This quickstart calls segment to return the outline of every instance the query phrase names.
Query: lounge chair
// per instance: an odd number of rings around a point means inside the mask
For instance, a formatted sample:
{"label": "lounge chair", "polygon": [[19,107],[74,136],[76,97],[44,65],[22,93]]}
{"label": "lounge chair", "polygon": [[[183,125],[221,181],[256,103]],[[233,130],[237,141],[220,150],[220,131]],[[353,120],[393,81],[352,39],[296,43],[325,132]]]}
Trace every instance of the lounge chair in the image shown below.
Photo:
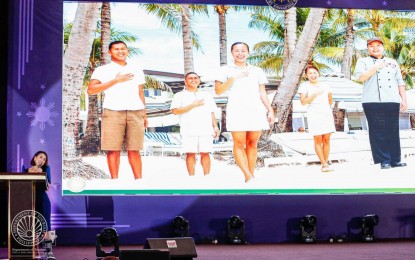
{"label": "lounge chair", "polygon": [[[406,129],[408,130],[400,130],[400,134],[401,154],[402,158],[406,158],[410,156],[414,156],[415,154],[415,131],[410,129]],[[354,139],[362,140],[368,144],[370,149],[369,137],[367,131],[354,131],[352,135]]]}
{"label": "lounge chair", "polygon": [[155,147],[159,147],[161,150],[161,155],[164,156],[164,153],[167,152],[180,153],[181,147],[181,142],[177,142],[179,141],[175,138],[172,138],[170,134],[171,133],[163,132],[147,132],[145,133],[144,144],[144,155],[152,154],[153,150]]}
{"label": "lounge chair", "polygon": [[402,158],[406,158],[408,157],[415,156],[415,131],[410,129],[408,130],[402,130],[400,131],[401,149],[401,154]]}
{"label": "lounge chair", "polygon": [[214,143],[213,146],[213,153],[216,152],[232,151],[233,149],[233,142],[231,141],[225,141],[227,142],[222,142]]}
{"label": "lounge chair", "polygon": [[[151,154],[155,147],[160,147],[162,156],[164,156],[165,151],[166,152],[181,153],[182,146],[181,145],[181,135],[178,133],[154,132],[145,132],[144,154],[146,155]],[[220,142],[213,144],[213,153],[218,152],[229,151],[233,151],[233,142],[229,140]]]}
{"label": "lounge chair", "polygon": [[[314,143],[313,136],[308,133],[290,132],[288,133],[279,133],[271,135],[270,139],[281,146],[285,155],[284,157],[269,158],[265,159],[265,165],[268,166],[274,164],[292,163],[305,164],[319,161],[314,149]],[[355,158],[366,159],[370,160],[370,145],[366,135],[349,134],[344,132],[337,132],[332,134],[331,138],[331,142],[330,160],[345,161]]]}

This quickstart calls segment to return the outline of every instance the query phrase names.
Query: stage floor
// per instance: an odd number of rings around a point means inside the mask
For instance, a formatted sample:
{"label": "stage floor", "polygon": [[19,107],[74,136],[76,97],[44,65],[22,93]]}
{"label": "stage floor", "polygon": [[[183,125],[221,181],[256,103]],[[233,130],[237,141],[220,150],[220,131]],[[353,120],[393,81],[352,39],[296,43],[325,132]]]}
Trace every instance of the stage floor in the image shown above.
{"label": "stage floor", "polygon": [[[243,245],[197,245],[196,249],[198,256],[195,260],[268,260],[279,259],[283,260],[287,259],[300,260],[370,260],[374,259],[379,260],[408,260],[415,259],[415,241],[393,241],[391,242],[351,243],[327,243],[305,244],[275,244]],[[52,249],[57,260],[89,260],[96,259],[95,251],[95,247],[91,246],[57,246]],[[142,245],[131,245],[129,246],[120,246],[120,250],[142,249]],[[7,248],[0,248],[0,259],[6,259],[7,255]]]}

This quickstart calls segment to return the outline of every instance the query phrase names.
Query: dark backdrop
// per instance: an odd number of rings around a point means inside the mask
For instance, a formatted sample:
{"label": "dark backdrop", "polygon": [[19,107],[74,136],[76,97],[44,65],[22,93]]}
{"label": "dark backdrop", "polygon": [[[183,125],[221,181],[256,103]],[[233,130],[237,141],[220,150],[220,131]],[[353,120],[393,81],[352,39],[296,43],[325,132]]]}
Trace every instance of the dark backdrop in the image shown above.
{"label": "dark backdrop", "polygon": [[[2,171],[18,170],[20,157],[27,162],[34,151],[41,147],[50,152],[54,179],[57,184],[55,189],[50,192],[53,207],[52,228],[57,228],[59,244],[93,244],[100,229],[107,226],[115,226],[120,234],[121,242],[126,244],[143,243],[146,237],[161,237],[170,235],[170,221],[177,215],[184,215],[191,223],[190,233],[198,241],[206,241],[213,237],[223,242],[225,235],[226,220],[233,214],[239,215],[245,220],[247,240],[252,243],[267,243],[293,241],[298,237],[298,218],[306,214],[315,214],[318,218],[318,238],[323,239],[346,232],[355,233],[352,220],[364,214],[375,213],[380,216],[381,221],[376,231],[379,238],[413,238],[415,231],[415,208],[414,195],[409,194],[339,195],[327,195],[323,196],[309,195],[193,196],[119,196],[115,197],[61,196],[61,118],[54,118],[55,126],[47,126],[43,131],[37,126],[30,126],[31,118],[27,118],[26,113],[31,110],[31,103],[39,104],[42,99],[47,103],[52,101],[60,114],[61,101],[62,27],[62,2],[58,0],[7,0],[3,5],[10,5],[10,12],[5,12],[6,8],[2,8],[1,25],[3,35],[7,35],[7,29],[10,28],[10,36],[1,38],[1,58],[2,66],[0,114],[2,120],[0,137],[2,154],[0,164]],[[29,46],[21,42],[22,30],[19,26],[22,16],[20,10],[28,4],[33,4],[33,27],[25,27],[25,33],[33,29],[33,48],[29,50],[20,46]],[[334,7],[343,7],[339,3],[355,7],[368,8],[369,1],[332,1]],[[398,1],[401,9],[415,9],[412,0]],[[384,8],[383,1],[370,1],[372,8]],[[397,8],[395,1],[390,1],[392,10]],[[301,4],[318,2],[299,0]],[[226,3],[226,1],[212,1],[208,3]],[[9,76],[6,84],[6,67]],[[22,51],[27,59],[22,61]],[[26,15],[32,15],[29,8]],[[45,89],[38,89],[44,83]],[[45,141],[41,146],[39,140]]]}
{"label": "dark backdrop", "polygon": [[[8,23],[9,5],[8,1],[5,1],[0,9],[0,35],[3,37],[0,37],[0,83],[0,147],[0,172],[7,172],[7,134],[6,136],[7,128],[7,86],[7,82],[8,52],[8,46],[7,42],[8,36]],[[5,227],[7,226],[7,210],[0,210],[0,226]],[[0,190],[0,205],[7,205],[7,192],[4,190]],[[5,245],[7,238],[7,229],[2,229],[0,236],[0,245]],[[2,231],[5,230],[6,232]]]}

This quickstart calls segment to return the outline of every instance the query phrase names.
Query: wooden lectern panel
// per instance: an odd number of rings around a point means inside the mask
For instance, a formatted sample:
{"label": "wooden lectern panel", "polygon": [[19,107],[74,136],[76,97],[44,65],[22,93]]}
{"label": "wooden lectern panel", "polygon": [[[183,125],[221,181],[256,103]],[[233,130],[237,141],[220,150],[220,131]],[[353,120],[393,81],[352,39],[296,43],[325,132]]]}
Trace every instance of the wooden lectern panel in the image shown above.
{"label": "wooden lectern panel", "polygon": [[[35,258],[35,247],[38,241],[36,241],[35,222],[38,222],[35,212],[35,199],[36,189],[45,190],[47,186],[46,173],[40,173],[36,174],[28,173],[0,173],[0,183],[7,187],[8,191],[8,255],[9,259]],[[21,224],[24,224],[29,228],[26,234],[32,234],[28,236],[21,234]]]}

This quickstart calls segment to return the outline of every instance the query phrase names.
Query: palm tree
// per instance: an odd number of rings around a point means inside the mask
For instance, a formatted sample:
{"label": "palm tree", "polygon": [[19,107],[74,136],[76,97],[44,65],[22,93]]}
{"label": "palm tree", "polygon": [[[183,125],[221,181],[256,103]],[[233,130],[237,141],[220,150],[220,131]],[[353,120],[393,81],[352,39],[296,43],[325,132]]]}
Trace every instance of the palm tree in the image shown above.
{"label": "palm tree", "polygon": [[64,54],[63,75],[63,133],[63,156],[64,160],[63,167],[63,177],[68,178],[74,175],[80,175],[89,178],[93,175],[103,175],[103,172],[83,163],[77,151],[78,141],[79,113],[79,99],[89,58],[92,48],[92,44],[94,37],[94,33],[99,16],[100,3],[80,3],[78,6],[70,35],[69,34],[68,44]]}
{"label": "palm tree", "polygon": [[191,29],[192,19],[192,14],[198,13],[201,14],[208,14],[207,6],[203,5],[175,4],[144,4],[140,6],[145,9],[149,13],[154,14],[161,19],[162,24],[167,28],[173,32],[177,33],[181,33],[183,41],[184,65],[184,74],[193,71],[194,66],[193,57],[193,47],[199,50],[201,46],[198,39],[199,36]]}
{"label": "palm tree", "polygon": [[412,40],[402,36],[402,34],[394,32],[389,35],[386,35],[388,41],[393,42],[393,45],[391,45],[391,48],[386,50],[387,55],[397,60],[401,70],[402,76],[406,84],[407,89],[413,88],[414,84],[415,70],[413,69],[415,66],[415,40],[411,36]]}
{"label": "palm tree", "polygon": [[[405,81],[407,89],[410,89],[414,87],[414,83],[415,71],[413,68],[415,67],[415,43],[413,34],[411,31],[403,30],[392,30],[396,25],[392,22],[387,22],[382,28],[382,34],[378,34],[384,39],[385,43],[385,47],[387,55],[396,59],[400,67],[404,81]],[[404,26],[408,26],[408,22],[413,24],[413,16],[412,13],[409,17],[405,17]],[[410,114],[410,120],[412,128],[415,124],[415,118],[414,114]],[[413,25],[409,28],[413,28]]]}
{"label": "palm tree", "polygon": [[413,34],[408,28],[415,28],[415,16],[411,13],[406,13],[372,10],[361,12],[362,17],[366,20],[366,24],[360,25],[360,30],[366,32],[365,36],[370,37],[374,35],[383,39],[385,48],[386,55],[397,60],[399,64],[406,84],[410,87],[414,87],[413,79],[414,75],[413,66],[415,62],[414,57],[414,50],[415,38]]}
{"label": "palm tree", "polygon": [[[283,78],[273,99],[272,105],[276,111],[276,115],[280,131],[286,131],[290,129],[289,119],[292,109],[292,100],[297,90],[304,68],[311,58],[323,23],[325,10],[315,9],[311,10],[301,8],[284,12],[272,11],[275,13],[265,12],[257,12],[252,15],[252,19],[249,26],[255,28],[264,30],[269,32],[270,38],[274,41],[263,42],[257,43],[250,57],[250,61],[269,72],[279,73]],[[289,60],[288,66],[284,64],[284,60]],[[297,42],[297,34],[300,34],[299,40]],[[266,140],[268,135],[263,135]],[[287,66],[287,68],[283,70],[283,66]],[[292,47],[295,47],[293,52]],[[284,24],[287,28],[282,26]]]}
{"label": "palm tree", "polygon": [[[332,64],[336,65],[341,64],[341,72],[347,78],[351,79],[351,73],[358,58],[368,54],[365,47],[362,51],[353,47],[355,43],[357,47],[361,41],[362,46],[366,46],[364,43],[366,39],[374,36],[383,37],[385,41],[385,49],[388,55],[398,60],[399,54],[399,49],[403,42],[409,43],[413,41],[412,34],[405,33],[405,28],[414,28],[414,14],[374,10],[353,10],[333,9],[328,12],[327,21],[323,27],[317,47],[313,56],[314,61],[320,65],[325,64]],[[406,71],[408,59],[401,64],[402,71]],[[395,36],[400,34],[400,38]],[[409,80],[406,84],[410,85]]]}
{"label": "palm tree", "polygon": [[184,62],[184,72],[185,74],[194,70],[193,54],[192,47],[191,23],[191,19],[190,6],[186,4],[184,4],[181,9],[182,31],[183,46]]}
{"label": "palm tree", "polygon": [[264,11],[268,9],[272,9],[270,7],[248,6],[239,6],[219,5],[215,5],[214,8],[215,12],[218,14],[219,28],[219,38],[220,60],[220,65],[222,66],[227,64],[227,39],[226,16],[229,9],[232,9],[236,11],[248,11],[259,12]]}
{"label": "palm tree", "polygon": [[[354,24],[356,11],[352,9],[330,9],[326,14],[326,21],[323,27],[318,44],[319,48],[316,51],[316,59],[319,56],[324,58],[330,64],[337,65],[341,65],[341,72],[345,78],[350,79],[351,77],[351,70],[354,57],[354,41],[355,35]],[[322,68],[328,68],[326,65]]]}
{"label": "palm tree", "polygon": [[249,24],[249,27],[259,29],[269,33],[270,41],[259,42],[254,46],[253,51],[250,55],[249,61],[270,73],[277,73],[278,77],[283,77],[283,73],[287,68],[297,41],[297,35],[299,35],[303,27],[309,13],[309,9],[301,8],[292,8],[283,12],[272,9],[257,9],[251,16],[252,19]]}
{"label": "palm tree", "polygon": [[297,21],[296,17],[297,13],[297,9],[294,7],[285,11],[284,24],[285,28],[284,33],[284,54],[283,71],[286,71],[291,58],[294,51],[297,39]]}
{"label": "palm tree", "polygon": [[252,20],[248,23],[248,27],[267,31],[271,40],[257,43],[254,47],[252,52],[250,53],[249,62],[254,64],[264,69],[265,71],[280,74],[282,74],[282,68],[284,60],[284,27],[282,26],[284,23],[284,17],[282,12],[271,9],[266,11],[256,11],[251,16]]}
{"label": "palm tree", "polygon": [[352,9],[348,9],[347,12],[347,23],[345,39],[345,44],[343,57],[341,67],[341,72],[344,76],[345,78],[350,79],[351,79],[351,72],[352,64],[354,41],[354,33],[353,29],[354,23],[354,19],[355,11]]}
{"label": "palm tree", "polygon": [[101,46],[100,65],[104,65],[110,62],[111,58],[108,52],[111,39],[111,7],[109,2],[104,2],[102,3],[101,14]]}
{"label": "palm tree", "polygon": [[[294,9],[292,8],[283,12],[279,11],[273,11],[275,13],[257,12],[252,16],[252,20],[249,26],[269,32],[270,38],[275,41],[260,42],[254,46],[254,51],[251,55],[250,60],[267,71],[279,73],[279,76],[283,76],[291,59],[292,53],[297,41],[297,34],[300,34],[303,29],[310,10],[311,9]],[[336,17],[337,13],[329,12],[324,23],[321,30],[320,36],[313,47],[313,52],[308,62],[312,62],[321,68],[330,68],[330,62],[335,64],[342,59],[337,57],[339,40],[339,36],[333,37],[331,36],[339,30],[331,25],[335,22],[326,21],[332,17]],[[286,119],[284,131],[291,131],[292,103],[286,108]],[[339,117],[343,111],[338,111],[335,116]],[[277,88],[277,97],[279,91],[285,91]],[[267,135],[262,136],[266,139]]]}
{"label": "palm tree", "polygon": [[218,15],[219,25],[219,38],[220,58],[220,65],[222,66],[227,64],[227,41],[226,20],[226,14],[230,6],[222,5],[215,5],[214,8]]}
{"label": "palm tree", "polygon": [[287,127],[287,121],[292,100],[297,90],[303,71],[311,56],[321,28],[326,10],[324,9],[312,9],[310,11],[303,29],[297,43],[286,72],[284,73],[284,77],[280,84],[279,89],[272,101],[272,106],[276,112],[276,116],[278,120],[278,125],[281,130],[285,131]]}
{"label": "palm tree", "polygon": [[[83,155],[90,154],[94,155],[99,153],[100,145],[99,146],[101,134],[100,136],[99,120],[100,112],[98,101],[100,95],[89,95],[88,110],[88,116],[86,129],[85,134],[82,140],[81,150]],[[101,9],[101,35],[100,44],[101,42],[100,64],[104,65],[110,62],[110,56],[108,52],[108,47],[111,40],[111,7],[109,2],[103,2]],[[90,55],[93,57],[95,55]]]}

